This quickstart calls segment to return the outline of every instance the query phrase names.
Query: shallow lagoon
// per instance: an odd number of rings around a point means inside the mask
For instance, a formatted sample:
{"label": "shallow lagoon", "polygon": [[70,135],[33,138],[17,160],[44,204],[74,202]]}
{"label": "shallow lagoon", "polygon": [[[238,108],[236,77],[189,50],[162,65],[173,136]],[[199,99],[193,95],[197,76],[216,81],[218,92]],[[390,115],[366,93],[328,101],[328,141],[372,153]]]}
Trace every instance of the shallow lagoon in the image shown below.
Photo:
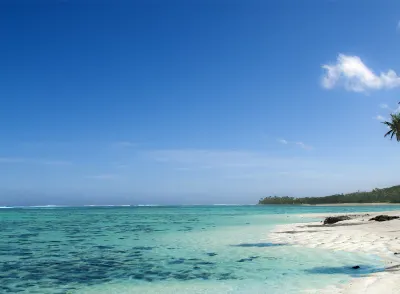
{"label": "shallow lagoon", "polygon": [[[384,269],[382,262],[378,256],[293,247],[285,244],[272,244],[268,242],[268,231],[277,224],[302,221],[296,217],[296,213],[322,212],[381,211],[399,208],[392,206],[358,207],[250,206],[177,206],[173,207],[98,207],[72,208],[16,208],[0,210],[0,292],[5,293],[247,293],[298,293],[302,290],[322,288],[330,284],[345,283],[350,277]],[[362,271],[351,270],[352,265],[362,265]]]}

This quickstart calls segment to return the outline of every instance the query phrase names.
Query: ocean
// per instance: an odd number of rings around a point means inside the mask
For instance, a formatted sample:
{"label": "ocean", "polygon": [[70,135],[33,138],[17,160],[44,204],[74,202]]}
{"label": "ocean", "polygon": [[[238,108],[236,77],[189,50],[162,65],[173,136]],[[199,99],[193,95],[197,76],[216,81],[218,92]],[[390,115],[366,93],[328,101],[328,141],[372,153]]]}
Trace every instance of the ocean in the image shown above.
{"label": "ocean", "polygon": [[[268,233],[275,225],[294,222],[303,222],[308,220],[297,218],[296,214],[312,213],[381,211],[399,209],[400,206],[325,207],[294,206],[218,206],[91,207],[33,207],[0,209],[0,293],[166,293],[299,293],[311,289],[321,289],[329,285],[345,283],[352,277],[383,269],[383,262],[378,256],[363,254],[303,248],[286,244],[276,244],[268,242]],[[362,269],[356,272],[350,268],[355,265],[362,265]]]}

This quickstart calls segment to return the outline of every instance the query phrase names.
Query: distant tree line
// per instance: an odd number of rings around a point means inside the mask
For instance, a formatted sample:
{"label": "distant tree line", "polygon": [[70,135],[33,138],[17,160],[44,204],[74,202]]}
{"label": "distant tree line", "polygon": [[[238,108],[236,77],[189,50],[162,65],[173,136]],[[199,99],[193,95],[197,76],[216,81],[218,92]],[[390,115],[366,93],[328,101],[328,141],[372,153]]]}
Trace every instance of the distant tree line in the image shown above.
{"label": "distant tree line", "polygon": [[354,203],[400,203],[400,185],[381,189],[376,188],[369,192],[362,192],[360,191],[352,193],[344,194],[337,194],[329,196],[321,197],[310,197],[298,198],[286,196],[281,197],[275,196],[271,196],[263,198],[259,200],[259,204],[327,204]]}

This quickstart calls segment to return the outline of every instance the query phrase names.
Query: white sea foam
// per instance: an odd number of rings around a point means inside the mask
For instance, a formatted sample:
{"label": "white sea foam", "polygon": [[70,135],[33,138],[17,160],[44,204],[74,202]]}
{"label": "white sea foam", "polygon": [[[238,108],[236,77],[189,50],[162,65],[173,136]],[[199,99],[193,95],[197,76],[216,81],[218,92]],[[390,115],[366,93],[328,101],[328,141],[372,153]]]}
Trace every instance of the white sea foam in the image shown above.
{"label": "white sea foam", "polygon": [[83,207],[128,207],[133,206],[128,204],[122,205],[115,205],[109,204],[107,205],[83,205]]}
{"label": "white sea foam", "polygon": [[68,207],[64,205],[38,205],[36,206],[25,206],[25,207],[40,208],[48,208],[63,207]]}
{"label": "white sea foam", "polygon": [[36,205],[32,206],[0,206],[0,208],[6,208],[23,209],[42,208],[62,208],[69,207],[71,206],[61,205]]}
{"label": "white sea foam", "polygon": [[133,205],[131,206],[140,207],[158,207],[163,205],[153,204],[139,204],[137,205]]}

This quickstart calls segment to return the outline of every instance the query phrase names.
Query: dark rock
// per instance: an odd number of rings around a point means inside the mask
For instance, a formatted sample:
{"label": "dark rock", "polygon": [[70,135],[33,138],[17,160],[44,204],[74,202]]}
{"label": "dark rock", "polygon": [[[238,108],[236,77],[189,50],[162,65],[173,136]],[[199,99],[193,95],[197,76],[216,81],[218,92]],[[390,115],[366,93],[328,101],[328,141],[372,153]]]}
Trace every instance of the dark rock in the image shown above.
{"label": "dark rock", "polygon": [[370,219],[370,221],[376,221],[380,222],[387,221],[395,219],[399,219],[399,216],[393,216],[383,215],[379,215],[375,217]]}
{"label": "dark rock", "polygon": [[360,266],[356,265],[358,266],[353,266],[352,269],[360,269]]}
{"label": "dark rock", "polygon": [[328,217],[325,219],[323,224],[325,225],[328,224],[332,224],[336,223],[340,221],[348,220],[352,219],[348,216],[337,216],[333,217]]}

